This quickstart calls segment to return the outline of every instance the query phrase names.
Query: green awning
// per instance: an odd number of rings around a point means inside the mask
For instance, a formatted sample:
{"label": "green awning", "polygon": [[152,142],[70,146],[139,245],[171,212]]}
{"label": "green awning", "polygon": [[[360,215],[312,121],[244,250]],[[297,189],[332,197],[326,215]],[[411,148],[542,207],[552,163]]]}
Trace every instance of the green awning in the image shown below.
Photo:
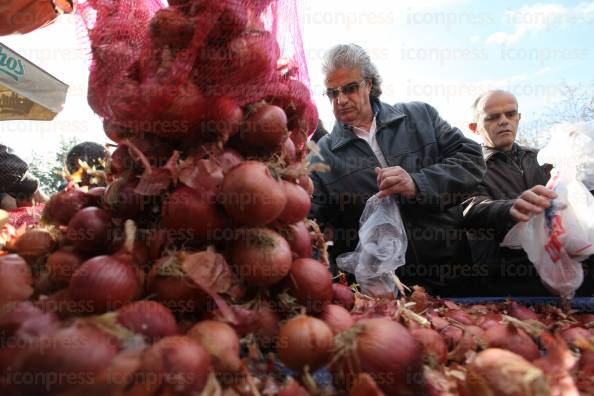
{"label": "green awning", "polygon": [[67,85],[43,70],[0,42],[0,121],[5,120],[51,120],[63,109],[68,89]]}

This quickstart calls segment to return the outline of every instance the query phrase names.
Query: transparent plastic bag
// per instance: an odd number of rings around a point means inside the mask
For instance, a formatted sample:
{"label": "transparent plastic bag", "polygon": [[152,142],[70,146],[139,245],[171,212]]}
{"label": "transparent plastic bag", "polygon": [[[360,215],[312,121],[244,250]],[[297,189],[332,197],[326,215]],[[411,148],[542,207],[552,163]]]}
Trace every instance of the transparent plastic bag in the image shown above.
{"label": "transparent plastic bag", "polygon": [[556,125],[551,131],[551,139],[547,145],[538,153],[538,160],[540,164],[548,163],[553,165],[557,168],[575,168],[576,178],[584,184],[588,190],[594,190],[594,121],[574,124],[566,123]]}
{"label": "transparent plastic bag", "polygon": [[[537,155],[540,164],[548,163],[554,165],[547,187],[555,192],[558,197],[554,199],[550,208],[539,214],[531,217],[528,222],[520,222],[511,229],[501,244],[506,247],[525,250],[543,282],[565,298],[572,298],[582,283],[584,278],[581,262],[594,253],[594,198],[588,190],[593,188],[593,153],[587,154],[594,146],[590,146],[593,141],[589,136],[581,131],[593,132],[592,124],[580,124],[572,126],[566,124],[561,128],[555,128],[550,143]],[[585,182],[591,186],[586,187]]]}
{"label": "transparent plastic bag", "polygon": [[377,194],[369,199],[360,219],[359,236],[359,242],[355,251],[340,255],[337,259],[337,265],[342,270],[354,274],[357,282],[363,293],[375,297],[397,296],[397,289],[398,280],[395,274],[395,270],[405,264],[405,255],[407,247],[407,237],[398,206],[393,197],[378,198]]}

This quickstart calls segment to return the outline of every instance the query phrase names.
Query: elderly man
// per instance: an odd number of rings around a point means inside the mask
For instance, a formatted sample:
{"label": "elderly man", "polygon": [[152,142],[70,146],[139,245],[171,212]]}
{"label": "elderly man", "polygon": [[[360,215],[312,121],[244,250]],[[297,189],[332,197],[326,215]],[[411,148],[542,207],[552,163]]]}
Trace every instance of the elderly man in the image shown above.
{"label": "elderly man", "polygon": [[548,291],[542,284],[534,267],[522,250],[513,250],[499,246],[506,234],[517,222],[528,221],[531,215],[540,213],[550,206],[550,201],[556,197],[555,193],[544,187],[550,176],[551,165],[539,165],[537,161],[537,150],[521,146],[515,142],[518,126],[521,116],[518,110],[518,102],[514,95],[502,90],[494,90],[483,93],[473,103],[474,120],[468,127],[483,139],[483,153],[488,170],[478,189],[477,195],[464,203],[464,223],[469,229],[469,237],[473,261],[485,267],[485,276],[475,282],[477,292],[486,295],[548,295]]}
{"label": "elderly man", "polygon": [[326,94],[332,106],[336,121],[332,132],[318,141],[321,157],[311,155],[311,162],[322,162],[330,167],[328,172],[313,172],[314,190],[312,214],[322,226],[331,227],[333,232],[333,260],[339,254],[355,250],[358,240],[357,232],[359,220],[368,198],[377,193],[382,197],[393,195],[397,200],[408,235],[407,263],[398,274],[404,283],[421,283],[436,293],[456,293],[446,288],[448,282],[443,272],[452,273],[452,267],[460,262],[459,256],[462,236],[457,227],[462,214],[453,206],[459,203],[473,191],[482,178],[485,168],[479,145],[464,137],[462,133],[442,119],[434,108],[424,103],[399,103],[393,106],[381,102],[381,77],[366,52],[359,45],[337,45],[326,53],[323,68],[325,75]]}

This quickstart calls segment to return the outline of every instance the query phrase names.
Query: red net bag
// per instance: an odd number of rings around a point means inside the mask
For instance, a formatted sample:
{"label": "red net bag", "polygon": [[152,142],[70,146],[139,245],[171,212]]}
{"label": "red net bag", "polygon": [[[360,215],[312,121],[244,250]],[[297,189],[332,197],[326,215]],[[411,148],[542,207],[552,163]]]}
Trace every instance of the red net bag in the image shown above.
{"label": "red net bag", "polygon": [[27,227],[36,225],[41,219],[43,210],[45,206],[44,204],[39,204],[39,205],[27,207],[22,207],[12,210],[8,211],[9,217],[8,224],[17,229],[24,225]]}
{"label": "red net bag", "polygon": [[124,128],[135,133],[146,132],[170,139],[194,138],[201,139],[215,134],[229,139],[230,124],[240,122],[253,105],[262,101],[282,108],[286,114],[291,138],[298,147],[302,147],[308,134],[314,131],[317,121],[317,111],[312,101],[297,15],[297,0],[174,0],[165,8],[157,0],[129,0],[103,1],[93,0],[81,5],[78,10],[89,32],[93,61],[89,83],[89,103],[96,113],[105,118],[107,128]]}

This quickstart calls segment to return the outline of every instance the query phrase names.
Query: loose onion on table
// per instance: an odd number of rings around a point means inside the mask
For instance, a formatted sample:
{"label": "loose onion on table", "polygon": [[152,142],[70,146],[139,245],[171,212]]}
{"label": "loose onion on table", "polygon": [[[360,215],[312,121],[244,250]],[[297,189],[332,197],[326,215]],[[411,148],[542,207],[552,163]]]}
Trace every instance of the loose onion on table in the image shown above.
{"label": "loose onion on table", "polygon": [[440,364],[442,365],[447,363],[448,355],[448,348],[442,336],[433,329],[425,328],[419,328],[411,330],[411,334],[421,346],[425,357],[434,363]]}
{"label": "loose onion on table", "polygon": [[543,372],[520,356],[512,352],[497,348],[490,348],[478,353],[475,357],[467,366],[466,384],[473,395],[532,396],[551,395],[550,390]]}
{"label": "loose onion on table", "polygon": [[504,325],[501,324],[492,326],[485,331],[482,337],[489,347],[505,349],[515,353],[521,356],[527,360],[532,361],[540,357],[540,353],[538,347],[531,337],[522,330],[512,324]]}
{"label": "loose onion on table", "polygon": [[369,373],[384,393],[391,395],[415,395],[426,394],[426,385],[423,373],[422,352],[420,346],[405,327],[389,319],[379,318],[361,320],[353,327],[337,336],[335,354],[339,357],[331,368],[334,382],[339,386],[351,387],[359,373],[364,372]]}

